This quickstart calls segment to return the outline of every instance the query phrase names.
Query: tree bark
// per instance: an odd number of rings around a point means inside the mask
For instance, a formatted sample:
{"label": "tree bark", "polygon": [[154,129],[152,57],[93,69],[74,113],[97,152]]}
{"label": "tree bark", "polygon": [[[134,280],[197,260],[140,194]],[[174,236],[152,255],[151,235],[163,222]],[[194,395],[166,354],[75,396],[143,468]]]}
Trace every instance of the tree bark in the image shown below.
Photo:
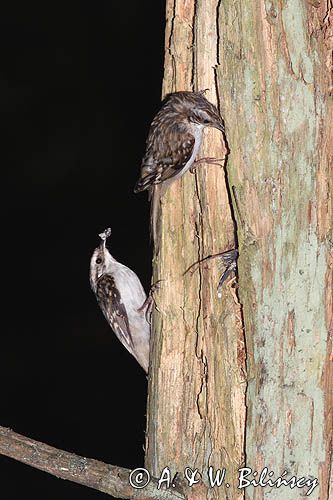
{"label": "tree bark", "polygon": [[[332,380],[332,216],[332,189],[329,171],[333,155],[332,116],[332,58],[332,25],[332,2],[305,2],[296,0],[280,2],[222,2],[220,13],[220,42],[224,48],[218,75],[231,152],[228,165],[235,202],[240,206],[237,220],[240,251],[239,268],[239,291],[244,313],[247,345],[249,383],[247,392],[246,461],[257,471],[266,466],[278,475],[284,471],[319,478],[320,487],[316,493],[320,499],[328,499],[330,472],[332,468]],[[247,489],[247,498],[264,498],[264,491]],[[290,490],[279,490],[279,499],[290,499]]]}
{"label": "tree bark", "polygon": [[[217,131],[207,130],[200,156],[227,156],[227,169],[203,165],[171,185],[162,200],[160,224],[162,228],[158,255],[154,256],[154,282],[162,280],[160,289],[155,295],[158,310],[154,312],[149,387],[146,464],[152,475],[158,477],[166,465],[183,480],[185,466],[199,470],[203,481],[187,490],[188,499],[240,499],[245,491],[238,489],[238,468],[245,464],[259,472],[266,466],[277,477],[285,471],[291,476],[319,478],[319,486],[310,497],[322,500],[333,499],[332,480],[333,397],[332,242],[332,180],[329,169],[333,159],[332,0],[224,0],[167,0],[165,72],[163,91],[209,89],[208,98],[219,105],[226,122],[228,146]],[[159,490],[155,479],[146,490],[134,490],[128,486],[129,471],[57,450],[0,428],[0,452],[46,471],[122,498],[184,498],[183,489]],[[194,274],[183,272],[200,259],[234,247],[239,244],[239,293],[225,285],[221,300],[216,294],[219,272],[216,260],[205,261]],[[306,496],[307,489],[246,488],[246,498],[260,499],[268,497],[281,500]],[[226,469],[226,478],[221,487],[210,488],[207,473],[209,467]]]}
{"label": "tree bark", "polygon": [[[220,166],[199,165],[194,176],[188,173],[170,186],[162,199],[161,236],[158,255],[154,256],[154,272],[153,281],[162,280],[160,290],[156,297],[158,312],[154,315],[153,326],[152,365],[150,369],[146,466],[157,476],[166,465],[182,476],[186,467],[197,468],[202,474],[203,483],[191,488],[188,494],[194,498],[241,498],[243,494],[237,488],[237,470],[244,460],[245,402],[245,348],[240,305],[235,291],[224,287],[222,299],[218,298],[216,290],[219,278],[219,270],[216,260],[207,261],[194,273],[183,274],[192,264],[205,257],[235,247],[235,231],[224,169]],[[219,1],[179,1],[167,1],[167,14],[165,60],[165,72],[163,94],[176,90],[195,90],[208,89],[206,97],[217,105],[216,70],[219,60],[217,13]],[[199,156],[222,158],[227,155],[227,148],[219,131],[208,130]],[[226,483],[212,491],[207,485],[207,471],[209,466],[227,469]]]}
{"label": "tree bark", "polygon": [[[57,449],[48,445],[13,432],[11,429],[0,427],[0,454],[7,456],[38,469],[49,473],[65,480],[69,480],[89,487],[117,498],[144,500],[180,500],[186,498],[177,487],[167,490],[160,488],[157,480],[152,477],[144,489],[134,488],[130,483],[131,470],[111,465],[95,460],[73,454],[66,451]],[[139,485],[148,478],[144,475],[141,481],[135,481],[135,475],[131,481]]]}
{"label": "tree bark", "polygon": [[[329,165],[332,160],[332,1],[265,1],[167,0],[164,94],[169,91],[210,89],[206,97],[219,104],[226,123],[228,145],[227,178],[222,168],[208,166],[199,167],[195,176],[188,174],[170,186],[162,201],[160,253],[154,257],[154,281],[165,280],[157,297],[158,310],[155,314],[149,392],[146,465],[157,475],[166,464],[182,474],[186,465],[204,472],[210,464],[217,468],[226,467],[229,487],[209,489],[204,473],[205,484],[191,489],[191,498],[240,498],[242,493],[237,487],[238,469],[244,462],[245,414],[246,410],[246,465],[260,472],[266,465],[276,478],[286,470],[292,475],[318,478],[320,483],[311,498],[329,499],[329,477],[332,470],[332,333],[332,213]],[[183,271],[200,258],[235,246],[233,214],[236,218],[239,247],[239,294],[243,310],[231,289],[225,289],[221,301],[216,298],[217,268],[213,260],[191,276],[182,276]],[[245,490],[247,498],[269,498],[290,499],[293,492],[287,487],[274,490],[258,487]],[[208,131],[200,156],[221,156],[223,144],[217,131]],[[248,357],[248,384],[246,396],[245,361]],[[243,316],[245,325],[246,343],[243,337]]]}

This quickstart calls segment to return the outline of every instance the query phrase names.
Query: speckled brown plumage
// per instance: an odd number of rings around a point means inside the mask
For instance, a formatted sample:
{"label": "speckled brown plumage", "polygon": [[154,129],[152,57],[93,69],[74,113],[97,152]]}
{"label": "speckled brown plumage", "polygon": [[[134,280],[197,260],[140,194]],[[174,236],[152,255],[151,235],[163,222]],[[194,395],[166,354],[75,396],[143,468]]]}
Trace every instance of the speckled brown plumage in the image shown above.
{"label": "speckled brown plumage", "polygon": [[162,103],[162,107],[153,120],[148,135],[145,154],[141,166],[141,175],[135,187],[134,192],[142,191],[154,185],[177,178],[190,168],[195,160],[193,153],[197,142],[196,154],[200,146],[203,127],[210,126],[224,131],[223,121],[216,107],[205,98],[202,92],[187,92],[183,91],[167,95]]}
{"label": "speckled brown plumage", "polygon": [[193,166],[201,144],[204,127],[215,127],[224,133],[224,123],[216,107],[206,99],[203,91],[197,92],[181,91],[166,95],[162,103],[162,107],[153,120],[147,137],[145,154],[142,161],[140,177],[133,192],[148,190],[151,201],[151,232],[156,246],[158,212],[160,199],[169,185]]}

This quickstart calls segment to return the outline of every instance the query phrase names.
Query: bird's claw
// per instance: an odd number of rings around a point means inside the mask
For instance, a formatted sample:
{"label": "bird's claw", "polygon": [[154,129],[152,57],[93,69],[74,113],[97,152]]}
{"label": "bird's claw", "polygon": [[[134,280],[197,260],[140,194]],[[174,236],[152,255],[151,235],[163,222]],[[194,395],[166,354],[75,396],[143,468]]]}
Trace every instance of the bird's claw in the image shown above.
{"label": "bird's claw", "polygon": [[[232,273],[236,271],[238,254],[238,249],[234,249],[226,252],[223,252],[220,256],[222,263],[223,267],[225,268],[220,278],[217,289],[218,295],[218,297],[221,297],[222,295],[221,291],[223,284],[226,280]],[[233,284],[235,280],[235,276],[233,279]]]}
{"label": "bird's claw", "polygon": [[222,162],[226,159],[225,158],[205,157],[204,157],[194,161],[194,162],[190,168],[190,171],[193,175],[198,165],[198,164],[203,163],[214,165],[217,165],[221,167],[224,165],[218,162]]}
{"label": "bird's claw", "polygon": [[191,265],[182,275],[186,275],[189,271],[193,274],[197,268],[197,266],[208,260],[212,259],[217,258],[219,259],[224,269],[219,281],[217,289],[218,297],[221,297],[221,289],[224,283],[230,274],[236,271],[237,265],[238,251],[237,249],[233,249],[228,251],[219,253],[212,255],[207,256]]}
{"label": "bird's claw", "polygon": [[143,312],[144,310],[145,317],[150,326],[151,320],[152,308],[155,303],[154,297],[153,295],[155,291],[159,289],[160,285],[160,284],[162,280],[158,280],[158,281],[152,284],[150,290],[146,299],[142,305],[138,310],[138,312]]}

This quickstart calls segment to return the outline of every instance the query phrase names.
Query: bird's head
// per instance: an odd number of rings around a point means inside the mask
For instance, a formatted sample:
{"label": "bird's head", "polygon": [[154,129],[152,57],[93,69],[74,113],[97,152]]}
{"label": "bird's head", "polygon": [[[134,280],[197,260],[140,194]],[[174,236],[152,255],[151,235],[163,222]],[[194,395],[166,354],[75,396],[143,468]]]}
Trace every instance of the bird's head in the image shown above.
{"label": "bird's head", "polygon": [[221,131],[221,132],[225,132],[224,124],[222,119],[215,105],[214,105],[206,99],[202,92],[193,92],[193,103],[189,110],[189,121],[196,124],[201,125],[204,127],[212,127],[217,129]]}
{"label": "bird's head", "polygon": [[97,291],[96,290],[97,283],[100,277],[109,272],[109,267],[113,260],[114,260],[106,246],[106,240],[110,237],[111,233],[111,229],[107,228],[106,230],[99,234],[99,236],[102,240],[99,246],[94,250],[90,263],[90,281],[93,291]]}
{"label": "bird's head", "polygon": [[182,114],[186,120],[193,124],[202,126],[203,127],[213,127],[225,133],[224,123],[215,105],[208,101],[204,95],[204,91],[194,92],[184,91],[180,91],[167,95],[164,101],[166,105],[172,107],[176,113]]}

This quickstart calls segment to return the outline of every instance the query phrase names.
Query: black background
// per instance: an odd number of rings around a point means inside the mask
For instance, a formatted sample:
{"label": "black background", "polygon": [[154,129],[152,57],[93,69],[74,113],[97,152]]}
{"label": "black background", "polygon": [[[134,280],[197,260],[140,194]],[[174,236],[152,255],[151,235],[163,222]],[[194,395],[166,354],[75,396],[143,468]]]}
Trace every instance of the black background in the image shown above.
{"label": "black background", "polygon": [[[133,187],[137,179],[149,124],[160,103],[163,60],[164,25],[164,2],[160,0],[107,0],[98,2],[4,3],[1,8],[1,57],[2,175],[1,191],[2,213],[2,276],[1,401],[0,424],[30,437],[78,454],[121,466],[132,468],[143,465],[147,381],[143,370],[121,345],[110,330],[89,287],[88,272],[91,253],[98,243],[98,233],[110,225],[112,229],[110,247],[114,256],[137,273],[148,291],[151,271],[151,250],[149,242],[149,207],[146,194],[133,195]],[[27,498],[65,500],[111,498],[94,490],[61,480],[4,457],[0,457],[0,500]]]}

